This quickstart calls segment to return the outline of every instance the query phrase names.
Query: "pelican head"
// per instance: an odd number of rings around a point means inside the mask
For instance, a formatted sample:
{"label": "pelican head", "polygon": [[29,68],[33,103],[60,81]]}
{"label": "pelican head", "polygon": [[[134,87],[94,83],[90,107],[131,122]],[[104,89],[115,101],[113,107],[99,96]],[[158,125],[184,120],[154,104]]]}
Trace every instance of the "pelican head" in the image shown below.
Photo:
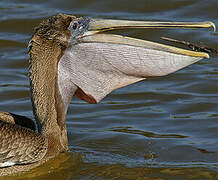
{"label": "pelican head", "polygon": [[[209,58],[208,53],[196,52],[187,50],[161,44],[133,38],[119,35],[109,34],[108,31],[112,31],[120,29],[135,28],[213,28],[215,31],[215,25],[211,22],[163,22],[141,21],[116,20],[106,19],[98,19],[83,17],[77,18],[73,16],[61,15],[57,16],[63,18],[67,17],[71,19],[67,28],[70,32],[66,50],[61,58],[58,66],[59,80],[59,89],[61,92],[65,107],[66,110],[71,99],[68,95],[66,98],[67,91],[64,85],[67,81],[73,83],[78,88],[75,94],[82,99],[90,103],[97,103],[104,97],[113,90],[147,78],[166,75],[176,71],[197,61],[202,58]],[[68,83],[67,87],[71,87]]]}

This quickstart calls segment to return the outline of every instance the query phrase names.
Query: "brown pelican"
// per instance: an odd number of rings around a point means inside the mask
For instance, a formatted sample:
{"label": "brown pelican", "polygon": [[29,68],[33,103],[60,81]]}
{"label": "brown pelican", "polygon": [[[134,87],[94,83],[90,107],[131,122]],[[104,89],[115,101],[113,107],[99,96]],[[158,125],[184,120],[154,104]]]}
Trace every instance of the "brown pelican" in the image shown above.
{"label": "brown pelican", "polygon": [[214,24],[210,22],[193,23],[177,22],[155,22],[95,19],[82,17],[78,18],[69,15],[59,14],[44,21],[35,29],[35,33],[32,38],[29,44],[30,58],[30,89],[34,115],[37,123],[37,131],[35,130],[34,125],[30,119],[20,116],[3,112],[0,113],[0,176],[26,171],[41,164],[51,158],[56,156],[60,153],[68,150],[67,130],[66,129],[65,118],[69,103],[74,95],[90,103],[97,103],[113,90],[142,80],[150,77],[163,76],[176,71],[201,59],[210,57],[205,53],[191,51],[151,42],[118,35],[110,34],[104,32],[118,29],[129,28],[205,28],[211,27],[215,28]]}

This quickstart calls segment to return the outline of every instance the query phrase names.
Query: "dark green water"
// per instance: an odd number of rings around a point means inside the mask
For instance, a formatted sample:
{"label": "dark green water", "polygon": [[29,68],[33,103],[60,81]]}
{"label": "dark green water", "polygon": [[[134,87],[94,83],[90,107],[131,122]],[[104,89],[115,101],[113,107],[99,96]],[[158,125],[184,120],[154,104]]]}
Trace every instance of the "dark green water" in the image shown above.
{"label": "dark green water", "polygon": [[[100,104],[90,105],[75,98],[71,103],[67,117],[67,123],[70,152],[62,155],[38,168],[22,176],[16,177],[14,179],[59,179],[63,180],[78,179],[113,179],[117,180],[142,179],[179,179],[218,179],[218,54],[212,54],[210,59],[201,61],[169,76],[150,80],[146,80],[118,90],[109,95]],[[112,0],[108,1],[96,0],[66,0],[62,1],[52,0],[45,1],[41,0],[36,1],[30,0],[0,0],[0,110],[24,115],[33,118],[31,104],[29,96],[28,67],[28,56],[26,47],[35,27],[42,19],[60,12],[81,16],[86,16],[102,18],[131,19],[138,20],[195,21],[213,21],[218,27],[218,0],[212,0],[133,0]],[[119,31],[123,34],[143,39],[166,43],[160,40],[161,36],[194,42],[198,44],[218,48],[218,33],[206,30],[186,30],[137,30]]]}

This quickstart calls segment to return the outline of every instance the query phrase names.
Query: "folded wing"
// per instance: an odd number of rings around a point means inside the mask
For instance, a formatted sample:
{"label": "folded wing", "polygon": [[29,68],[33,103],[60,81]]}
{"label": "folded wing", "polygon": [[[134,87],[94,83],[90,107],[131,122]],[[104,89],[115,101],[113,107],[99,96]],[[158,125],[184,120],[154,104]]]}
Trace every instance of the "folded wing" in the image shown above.
{"label": "folded wing", "polygon": [[27,164],[39,161],[40,160],[44,157],[47,151],[48,144],[47,139],[40,135],[41,134],[36,133],[33,131],[15,124],[11,124],[0,120],[0,168],[20,164]]}

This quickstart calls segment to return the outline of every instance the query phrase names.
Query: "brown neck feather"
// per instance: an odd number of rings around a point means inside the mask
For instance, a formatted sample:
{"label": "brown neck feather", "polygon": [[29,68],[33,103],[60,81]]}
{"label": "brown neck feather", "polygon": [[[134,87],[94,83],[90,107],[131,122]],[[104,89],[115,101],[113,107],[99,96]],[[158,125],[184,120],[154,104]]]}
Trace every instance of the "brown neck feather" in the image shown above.
{"label": "brown neck feather", "polygon": [[52,149],[52,151],[58,151],[55,153],[66,150],[68,146],[65,119],[65,114],[64,107],[58,87],[58,80],[57,82],[58,74],[58,63],[68,45],[67,43],[70,37],[70,33],[67,28],[72,19],[72,17],[64,15],[57,15],[42,23],[36,30],[36,32],[32,39],[30,43],[30,80],[31,90],[33,109],[36,120],[38,124],[38,128],[40,133],[48,138],[49,142],[49,149]]}

